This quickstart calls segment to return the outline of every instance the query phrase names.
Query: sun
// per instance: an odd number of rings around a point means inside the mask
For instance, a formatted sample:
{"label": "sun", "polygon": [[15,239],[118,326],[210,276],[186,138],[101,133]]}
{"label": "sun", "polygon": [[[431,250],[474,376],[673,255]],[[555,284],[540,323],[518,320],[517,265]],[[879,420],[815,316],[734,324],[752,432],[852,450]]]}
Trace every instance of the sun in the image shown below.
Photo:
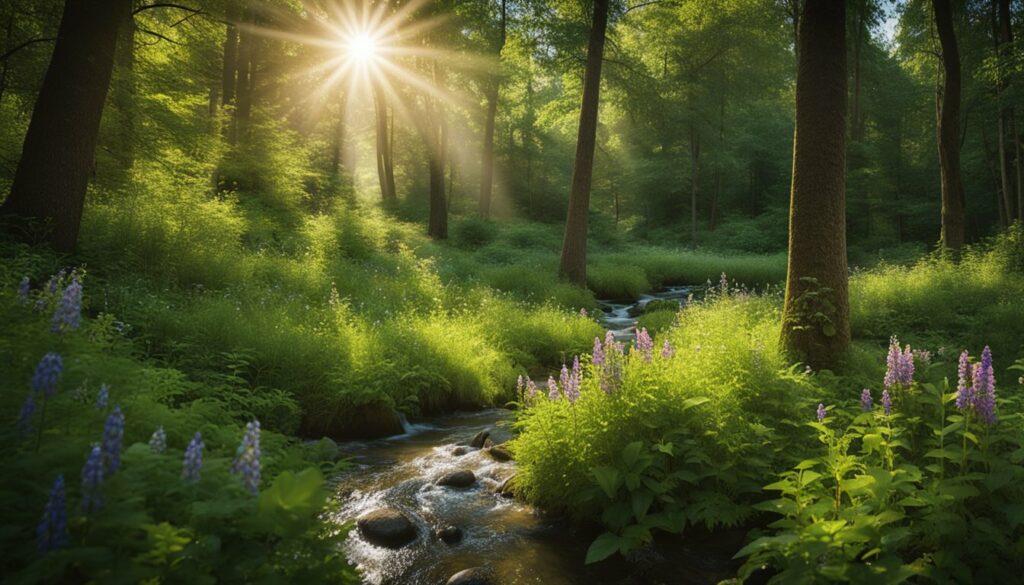
{"label": "sun", "polygon": [[358,64],[363,65],[368,64],[376,60],[380,53],[380,47],[377,39],[371,33],[364,31],[360,31],[348,37],[343,46],[348,61],[354,64]]}

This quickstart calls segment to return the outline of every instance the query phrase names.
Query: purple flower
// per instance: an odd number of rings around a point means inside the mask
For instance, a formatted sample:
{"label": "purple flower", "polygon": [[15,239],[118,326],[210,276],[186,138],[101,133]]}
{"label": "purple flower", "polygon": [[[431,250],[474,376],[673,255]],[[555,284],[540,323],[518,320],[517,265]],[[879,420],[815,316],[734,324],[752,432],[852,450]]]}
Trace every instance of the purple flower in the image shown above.
{"label": "purple flower", "polygon": [[65,329],[77,329],[80,325],[81,315],[82,288],[79,282],[77,275],[73,275],[71,284],[66,288],[62,297],[53,315],[51,328],[53,332],[58,333]]}
{"label": "purple flower", "polygon": [[517,382],[516,387],[517,391],[517,395],[522,396],[525,388],[524,383],[524,379],[522,375],[517,376]]}
{"label": "purple flower", "polygon": [[159,426],[153,433],[149,442],[149,445],[153,453],[158,454],[162,454],[166,449],[166,435],[163,426]]}
{"label": "purple flower", "polygon": [[980,362],[975,366],[973,374],[975,410],[983,422],[990,425],[997,423],[996,405],[995,378],[990,347],[986,346],[983,351]]}
{"label": "purple flower", "polygon": [[531,379],[527,378],[525,395],[528,402],[535,400],[538,392],[537,386]]}
{"label": "purple flower", "polygon": [[119,468],[121,462],[120,458],[123,441],[124,429],[124,416],[119,406],[115,406],[111,414],[107,417],[104,429],[102,445],[102,451],[104,463],[105,477],[109,477],[115,473]]}
{"label": "purple flower", "polygon": [[552,376],[550,375],[547,383],[548,391],[548,395],[550,400],[558,400],[560,397],[558,386],[556,382]]}
{"label": "purple flower", "polygon": [[187,447],[184,455],[182,477],[185,481],[190,483],[199,481],[201,473],[204,444],[201,433],[197,431]]}
{"label": "purple flower", "polygon": [[901,351],[897,337],[892,335],[887,358],[887,369],[884,381],[885,388],[888,389],[896,385],[909,386],[912,384],[914,372],[914,355],[909,345],[907,345],[905,350]]}
{"label": "purple flower", "polygon": [[581,369],[578,356],[575,356],[572,370],[569,374],[563,389],[567,399],[569,400],[570,404],[574,404],[578,400],[580,395],[581,375]]}
{"label": "purple flower", "polygon": [[107,408],[109,399],[109,389],[106,384],[102,384],[99,389],[96,400],[95,407],[98,410],[104,410]]}
{"label": "purple flower", "polygon": [[961,411],[971,408],[974,404],[974,393],[973,370],[969,360],[969,354],[966,349],[960,355],[958,367],[958,387],[955,405]]}
{"label": "purple flower", "polygon": [[816,413],[817,421],[820,423],[824,421],[827,416],[827,411],[823,403],[819,403],[817,407]]}
{"label": "purple flower", "polygon": [[34,414],[36,408],[36,404],[35,400],[36,392],[30,391],[23,404],[19,413],[18,424],[20,432],[26,435],[31,432],[31,420]]}
{"label": "purple flower", "polygon": [[594,342],[592,356],[592,364],[596,366],[602,366],[605,362],[605,356],[601,341],[599,337],[595,337]]}
{"label": "purple flower", "polygon": [[653,348],[654,347],[653,340],[645,328],[643,328],[637,333],[636,346],[637,350],[641,352],[645,361],[650,362],[652,358]]}
{"label": "purple flower", "polygon": [[260,425],[257,419],[247,424],[242,440],[236,452],[236,457],[232,466],[232,472],[240,476],[243,486],[252,494],[258,493],[261,476]]}
{"label": "purple flower", "polygon": [[57,476],[51,488],[50,494],[41,519],[36,530],[39,552],[43,554],[61,548],[67,544],[68,537],[67,530],[67,516],[64,478],[62,474]]}
{"label": "purple flower", "polygon": [[866,412],[870,412],[873,406],[873,402],[870,389],[864,388],[862,391],[860,400],[861,404],[862,411]]}
{"label": "purple flower", "polygon": [[921,362],[926,364],[931,363],[932,359],[932,352],[924,349],[914,349],[913,352],[914,359]]}
{"label": "purple flower", "polygon": [[65,277],[66,273],[66,269],[61,269],[57,274],[52,275],[48,281],[46,288],[51,295],[57,294],[61,288],[61,283]]}
{"label": "purple flower", "polygon": [[665,339],[663,345],[661,353],[661,357],[664,359],[668,359],[672,358],[675,354],[675,350],[667,339]]}
{"label": "purple flower", "polygon": [[892,406],[891,397],[888,390],[883,390],[882,395],[881,402],[884,410],[884,414],[887,416],[891,415]]}
{"label": "purple flower", "polygon": [[55,352],[45,354],[38,364],[33,375],[31,385],[34,392],[41,392],[48,398],[54,396],[57,391],[57,386],[63,371],[63,364],[61,356]]}
{"label": "purple flower", "polygon": [[82,473],[82,508],[87,514],[91,511],[99,510],[102,506],[102,500],[100,490],[104,478],[103,467],[103,455],[100,446],[94,446],[91,451],[83,468]]}
{"label": "purple flower", "polygon": [[25,276],[21,280],[19,284],[18,291],[18,300],[19,304],[23,305],[28,303],[29,298],[30,286],[30,282],[29,277]]}

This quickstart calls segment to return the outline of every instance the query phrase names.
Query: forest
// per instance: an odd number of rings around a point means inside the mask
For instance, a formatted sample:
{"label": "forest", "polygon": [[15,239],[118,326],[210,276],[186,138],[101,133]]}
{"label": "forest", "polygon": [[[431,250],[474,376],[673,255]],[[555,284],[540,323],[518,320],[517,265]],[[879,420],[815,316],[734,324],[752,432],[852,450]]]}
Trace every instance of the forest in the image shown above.
{"label": "forest", "polygon": [[1024,1],[1014,0],[5,0],[0,6],[0,575],[9,583],[329,583],[378,585],[977,584],[1021,582],[1024,558]]}

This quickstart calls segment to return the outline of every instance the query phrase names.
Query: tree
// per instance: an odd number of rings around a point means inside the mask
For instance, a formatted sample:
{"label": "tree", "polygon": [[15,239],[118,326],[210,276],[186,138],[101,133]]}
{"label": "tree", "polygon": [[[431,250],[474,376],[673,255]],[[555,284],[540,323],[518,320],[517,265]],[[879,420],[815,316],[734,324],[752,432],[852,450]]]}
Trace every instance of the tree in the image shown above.
{"label": "tree", "polygon": [[[1011,161],[1013,157],[1007,142],[1017,143],[1014,110],[1012,104],[1008,104],[1006,96],[1008,83],[1003,70],[1013,46],[1013,33],[1009,0],[992,0],[993,20],[997,65],[997,75],[996,90],[999,101],[998,124],[998,139],[1000,180],[1002,196],[1002,216],[1004,220],[1004,227],[1013,221],[1014,215],[1014,189],[1011,174]],[[1024,209],[1021,209],[1023,198],[1019,181],[1016,186],[1017,217],[1024,220]],[[1020,164],[1020,160],[1016,160],[1016,165]]]}
{"label": "tree", "polygon": [[[479,214],[485,218],[489,217],[492,194],[493,179],[494,139],[496,113],[501,80],[500,75],[494,75],[487,83],[486,94],[487,106],[481,166],[481,177],[479,207]],[[506,42],[506,0],[501,0],[500,17],[500,30],[499,39],[496,44],[495,51],[500,65],[501,52]]]}
{"label": "tree", "polygon": [[578,132],[565,232],[559,270],[560,275],[568,278],[571,283],[581,286],[586,286],[586,248],[589,204],[596,137],[602,62],[609,7],[609,0],[594,0],[592,25],[589,38]]}
{"label": "tree", "polygon": [[109,89],[119,29],[128,17],[131,0],[66,0],[55,47],[34,108],[9,196],[0,209],[0,214],[47,222],[48,231],[43,238],[60,252],[71,252],[76,248],[87,185],[92,166],[103,107]]}
{"label": "tree", "polygon": [[389,203],[397,201],[397,195],[394,174],[393,139],[394,123],[393,118],[389,121],[387,100],[380,80],[373,80],[373,100],[375,112],[376,162],[381,193],[383,202]]}
{"label": "tree", "polygon": [[961,250],[965,242],[966,206],[960,163],[960,108],[961,82],[960,59],[949,0],[931,0],[942,53],[943,83],[937,101],[937,134],[941,179],[941,225],[940,246],[955,253]]}
{"label": "tree", "polygon": [[845,204],[845,150],[847,87],[845,40],[845,2],[833,0],[805,0],[800,21],[796,97],[796,123],[793,151],[793,168],[790,207],[789,257],[783,321],[782,342],[790,355],[803,360],[813,368],[827,368],[836,365],[850,343]]}

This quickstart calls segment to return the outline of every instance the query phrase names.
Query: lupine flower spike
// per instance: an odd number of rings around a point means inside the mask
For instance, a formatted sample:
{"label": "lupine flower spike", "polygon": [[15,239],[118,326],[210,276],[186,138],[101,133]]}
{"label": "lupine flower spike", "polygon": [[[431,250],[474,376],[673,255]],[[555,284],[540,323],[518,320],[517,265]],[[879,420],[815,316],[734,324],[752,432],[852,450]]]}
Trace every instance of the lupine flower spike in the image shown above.
{"label": "lupine flower spike", "polygon": [[261,477],[260,424],[255,420],[247,424],[246,430],[238,449],[232,467],[232,472],[240,476],[243,486],[252,494],[257,494]]}
{"label": "lupine flower spike", "polygon": [[103,471],[103,456],[100,446],[94,446],[82,470],[82,508],[87,514],[91,511],[99,510],[102,506],[102,501],[100,491],[104,476]]}
{"label": "lupine flower spike", "polygon": [[196,433],[186,449],[183,462],[183,467],[182,478],[187,482],[193,483],[199,481],[201,474],[202,460],[204,445],[201,432]]}
{"label": "lupine flower spike", "polygon": [[892,408],[892,404],[891,397],[888,390],[883,390],[882,395],[881,402],[884,410],[884,414],[887,416],[891,415]]}
{"label": "lupine flower spike", "polygon": [[18,293],[18,300],[19,304],[23,305],[28,303],[29,298],[30,286],[30,282],[29,277],[25,276],[21,280],[19,284]]}
{"label": "lupine flower spike", "polygon": [[863,412],[870,412],[873,406],[873,402],[870,389],[864,388],[862,391],[860,400],[861,406]]}
{"label": "lupine flower spike", "polygon": [[574,357],[573,367],[566,380],[563,390],[570,403],[573,404],[578,400],[580,395],[581,375],[581,368],[578,356]]}
{"label": "lupine flower spike", "polygon": [[602,366],[605,362],[605,358],[604,349],[602,345],[601,341],[599,337],[595,337],[594,342],[591,363],[596,366]]}
{"label": "lupine flower spike", "polygon": [[653,341],[646,328],[642,328],[637,335],[636,346],[637,350],[641,352],[645,361],[650,362],[652,358],[653,348]]}
{"label": "lupine flower spike", "polygon": [[159,426],[150,438],[149,445],[153,453],[158,454],[162,454],[166,449],[166,435],[163,426]]}
{"label": "lupine flower spike", "polygon": [[996,406],[995,377],[990,347],[986,346],[983,351],[979,363],[975,365],[973,374],[974,388],[975,411],[983,422],[990,425],[997,423]]}
{"label": "lupine flower spike", "polygon": [[819,403],[816,412],[817,421],[820,423],[824,421],[827,416],[827,411],[823,403]]}
{"label": "lupine flower spike", "polygon": [[889,389],[896,385],[909,386],[912,384],[914,372],[914,355],[909,345],[906,346],[905,350],[901,351],[898,340],[894,335],[890,340],[890,344],[887,359],[887,369],[884,381],[885,388]]}
{"label": "lupine flower spike", "polygon": [[109,399],[109,389],[106,384],[102,384],[99,389],[96,400],[95,407],[98,410],[104,410],[107,408]]}
{"label": "lupine flower spike", "polygon": [[124,416],[119,406],[115,406],[113,411],[108,417],[105,424],[103,437],[102,448],[104,463],[104,469],[105,477],[109,477],[115,473],[120,467],[121,460],[120,457],[122,448],[124,431]]}
{"label": "lupine flower spike", "polygon": [[71,284],[66,288],[53,316],[51,328],[53,332],[58,333],[66,329],[76,329],[80,326],[81,312],[82,288],[78,280],[78,275],[73,275]]}
{"label": "lupine flower spike", "polygon": [[39,552],[43,554],[61,548],[67,544],[68,537],[67,530],[67,517],[64,475],[58,475],[52,486],[48,501],[36,531]]}
{"label": "lupine flower spike", "polygon": [[969,359],[969,354],[966,349],[960,355],[958,367],[958,383],[956,399],[955,403],[957,408],[962,411],[968,409],[974,405],[974,392],[973,371]]}
{"label": "lupine flower spike", "polygon": [[47,398],[52,397],[56,394],[59,381],[63,371],[63,362],[60,354],[53,352],[45,354],[38,364],[34,372],[31,383],[33,391],[43,393]]}
{"label": "lupine flower spike", "polygon": [[675,354],[674,349],[668,340],[666,339],[663,344],[661,355],[662,359],[668,359],[672,358]]}

